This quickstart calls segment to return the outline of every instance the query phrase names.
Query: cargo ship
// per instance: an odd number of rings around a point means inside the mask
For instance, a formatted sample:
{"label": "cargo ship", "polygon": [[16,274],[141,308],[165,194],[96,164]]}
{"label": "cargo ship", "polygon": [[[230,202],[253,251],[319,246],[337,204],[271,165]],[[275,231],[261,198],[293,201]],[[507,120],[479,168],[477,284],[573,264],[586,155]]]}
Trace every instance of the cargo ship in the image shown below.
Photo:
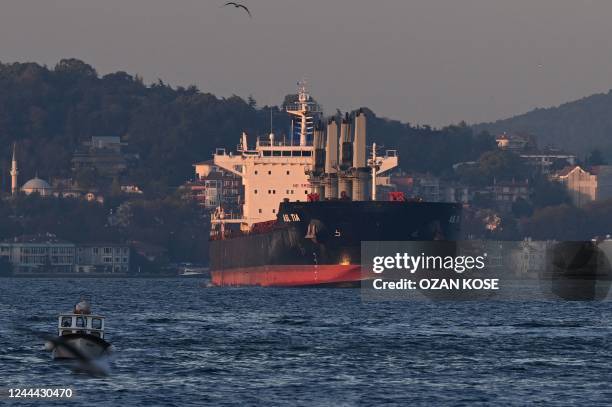
{"label": "cargo ship", "polygon": [[219,286],[343,286],[358,285],[363,278],[360,263],[361,241],[402,241],[457,240],[460,231],[461,205],[452,203],[423,202],[418,199],[409,199],[399,192],[391,192],[381,199],[377,186],[380,178],[398,165],[398,154],[392,149],[380,154],[374,143],[369,154],[366,148],[366,114],[360,111],[342,118],[333,117],[322,123],[320,109],[309,94],[305,82],[300,82],[296,104],[287,107],[287,111],[294,119],[289,140],[277,140],[273,132],[266,138],[258,138],[253,147],[249,146],[247,134],[243,133],[236,153],[228,153],[223,149],[216,149],[213,164],[240,177],[244,188],[242,210],[235,214],[219,206],[211,216],[210,267],[212,283]]}

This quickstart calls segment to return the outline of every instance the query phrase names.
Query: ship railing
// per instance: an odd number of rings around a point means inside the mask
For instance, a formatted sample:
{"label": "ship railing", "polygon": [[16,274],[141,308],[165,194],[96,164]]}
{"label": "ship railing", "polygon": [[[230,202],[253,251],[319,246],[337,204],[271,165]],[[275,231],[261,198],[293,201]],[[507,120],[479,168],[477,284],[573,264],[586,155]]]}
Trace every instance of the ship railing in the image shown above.
{"label": "ship railing", "polygon": [[[321,109],[320,105],[315,102],[311,100],[305,102],[309,109],[308,112],[311,113],[316,113],[321,111]],[[302,109],[302,104],[301,102],[297,102],[295,103],[290,103],[285,105],[285,110],[288,111],[301,111]]]}
{"label": "ship railing", "polygon": [[282,140],[276,140],[272,142],[273,141],[262,139],[258,139],[257,142],[257,146],[262,147],[272,147],[274,146],[283,147],[285,146],[290,147],[291,145]]}
{"label": "ship railing", "polygon": [[211,221],[218,222],[233,221],[240,220],[244,219],[242,215],[238,213],[234,213],[228,212],[230,213],[224,213],[221,217],[219,214],[213,213],[211,215]]}

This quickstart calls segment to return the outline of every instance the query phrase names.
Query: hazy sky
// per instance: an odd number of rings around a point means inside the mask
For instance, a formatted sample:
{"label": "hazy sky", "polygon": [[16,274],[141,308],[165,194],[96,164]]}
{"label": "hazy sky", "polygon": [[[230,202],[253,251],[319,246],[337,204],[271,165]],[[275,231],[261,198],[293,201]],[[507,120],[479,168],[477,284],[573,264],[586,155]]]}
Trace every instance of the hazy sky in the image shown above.
{"label": "hazy sky", "polygon": [[367,106],[379,114],[415,123],[441,125],[464,120],[471,122],[496,119],[527,111],[535,107],[554,105],[597,92],[612,88],[612,0],[244,0],[254,13],[252,19],[238,9],[220,7],[226,0],[0,0],[0,62],[33,61],[53,66],[60,58],[71,57],[83,59],[103,74],[118,70],[141,74],[147,82],[161,79],[173,85],[195,84],[203,90],[222,96],[252,94],[261,105],[280,103],[284,95],[294,91],[296,81],[305,76],[309,79],[312,95],[329,111]]}

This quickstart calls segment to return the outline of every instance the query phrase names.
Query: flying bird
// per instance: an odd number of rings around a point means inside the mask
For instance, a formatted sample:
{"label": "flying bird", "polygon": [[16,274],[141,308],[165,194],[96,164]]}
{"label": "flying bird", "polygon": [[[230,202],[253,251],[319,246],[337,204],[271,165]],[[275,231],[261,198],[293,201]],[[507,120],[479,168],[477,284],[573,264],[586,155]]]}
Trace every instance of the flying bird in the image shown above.
{"label": "flying bird", "polygon": [[239,3],[233,2],[228,2],[224,4],[223,7],[230,5],[232,5],[237,8],[241,8],[245,10],[248,14],[251,19],[252,17],[252,15],[249,9],[244,5]]}

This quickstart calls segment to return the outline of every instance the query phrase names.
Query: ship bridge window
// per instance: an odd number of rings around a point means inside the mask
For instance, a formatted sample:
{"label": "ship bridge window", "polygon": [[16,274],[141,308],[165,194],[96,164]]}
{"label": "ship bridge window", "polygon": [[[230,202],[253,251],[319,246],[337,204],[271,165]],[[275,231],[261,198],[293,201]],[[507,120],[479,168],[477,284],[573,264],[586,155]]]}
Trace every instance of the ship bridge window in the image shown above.
{"label": "ship bridge window", "polygon": [[61,326],[64,327],[70,327],[72,324],[72,317],[63,317],[62,319]]}
{"label": "ship bridge window", "polygon": [[277,150],[273,151],[273,156],[281,156],[281,152],[282,151]]}
{"label": "ship bridge window", "polygon": [[263,156],[265,157],[269,157],[272,156],[272,152],[268,150],[264,150],[263,152]]}
{"label": "ship bridge window", "polygon": [[79,327],[85,327],[85,322],[83,317],[77,317],[76,320],[76,326]]}
{"label": "ship bridge window", "polygon": [[291,156],[291,151],[282,151],[282,156]]}
{"label": "ship bridge window", "polygon": [[302,156],[308,157],[312,156],[312,151],[303,151],[302,154]]}
{"label": "ship bridge window", "polygon": [[297,157],[301,156],[301,151],[292,151],[292,156],[296,156]]}

